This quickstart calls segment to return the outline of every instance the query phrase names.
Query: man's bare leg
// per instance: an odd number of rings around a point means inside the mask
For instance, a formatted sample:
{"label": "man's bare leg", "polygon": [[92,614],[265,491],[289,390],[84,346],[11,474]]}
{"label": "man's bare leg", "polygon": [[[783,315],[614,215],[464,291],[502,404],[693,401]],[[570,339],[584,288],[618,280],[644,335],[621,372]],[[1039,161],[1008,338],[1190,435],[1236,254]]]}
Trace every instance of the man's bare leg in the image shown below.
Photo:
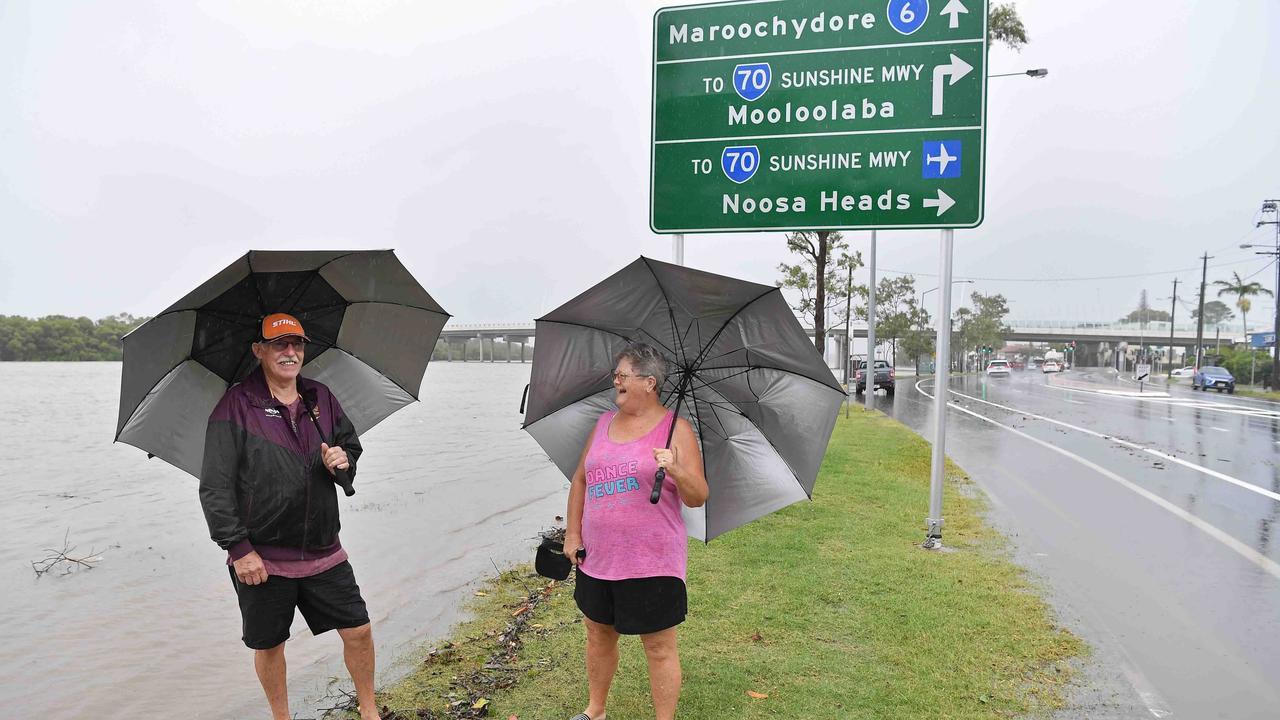
{"label": "man's bare leg", "polygon": [[283,642],[273,648],[255,651],[254,659],[255,669],[271,709],[273,720],[290,720],[288,704],[285,651],[285,643]]}
{"label": "man's bare leg", "polygon": [[619,662],[618,642],[619,635],[612,625],[601,624],[584,617],[587,638],[586,643],[586,665],[589,690],[589,704],[583,712],[594,720],[600,720],[605,717],[608,692]]}
{"label": "man's bare leg", "polygon": [[344,659],[355,686],[360,713],[362,720],[379,720],[379,714],[374,691],[375,655],[370,623],[357,627],[337,630],[344,643]]}
{"label": "man's bare leg", "polygon": [[672,628],[641,636],[647,659],[654,706],[657,720],[673,720],[680,692],[682,676],[677,647],[676,628]]}

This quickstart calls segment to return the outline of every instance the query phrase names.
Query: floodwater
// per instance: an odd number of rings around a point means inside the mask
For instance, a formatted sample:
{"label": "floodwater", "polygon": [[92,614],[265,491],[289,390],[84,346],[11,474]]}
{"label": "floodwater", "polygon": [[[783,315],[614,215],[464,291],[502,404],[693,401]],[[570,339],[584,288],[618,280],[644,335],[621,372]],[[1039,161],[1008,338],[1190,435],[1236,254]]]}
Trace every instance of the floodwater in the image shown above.
{"label": "floodwater", "polygon": [[[208,537],[194,478],[130,446],[113,443],[121,367],[119,363],[0,363],[0,383],[5,389],[0,428],[6,459],[0,466],[0,613],[8,630],[0,667],[0,705],[48,719],[166,717],[221,719],[268,715],[248,650],[241,644],[239,616],[223,553]],[[379,685],[401,675],[411,663],[414,648],[442,636],[457,619],[479,581],[532,556],[536,534],[563,513],[567,482],[520,427],[519,404],[530,364],[438,363],[428,367],[421,402],[403,409],[365,435],[356,496],[342,499],[342,536],[370,611],[378,650]],[[292,711],[299,717],[314,717],[337,687],[350,689],[336,633],[312,637],[298,614],[287,647]],[[36,577],[31,563],[64,546],[64,538],[78,556],[95,552],[102,558],[94,569]]]}

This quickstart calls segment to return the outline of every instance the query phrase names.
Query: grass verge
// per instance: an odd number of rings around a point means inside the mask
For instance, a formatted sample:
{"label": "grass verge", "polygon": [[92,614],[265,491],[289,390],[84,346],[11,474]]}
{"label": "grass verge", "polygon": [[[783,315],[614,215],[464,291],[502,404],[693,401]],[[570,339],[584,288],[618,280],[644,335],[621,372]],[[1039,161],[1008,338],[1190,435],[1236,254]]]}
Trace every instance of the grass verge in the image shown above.
{"label": "grass verge", "polygon": [[1256,389],[1246,386],[1236,385],[1236,394],[1263,399],[1280,402],[1280,392],[1268,391],[1260,389]]}
{"label": "grass verge", "polygon": [[[852,418],[838,422],[811,503],[797,504],[706,544],[690,543],[688,579],[691,615],[679,630],[684,681],[679,716],[701,720],[724,718],[1005,718],[1043,715],[1063,705],[1070,659],[1086,652],[1082,642],[1056,625],[1023,571],[1009,560],[1004,539],[981,521],[982,502],[964,487],[971,481],[951,465],[945,498],[945,538],[953,553],[919,550],[928,498],[929,444],[885,415],[854,408]],[[547,584],[524,567],[504,574],[477,594],[473,620],[457,628],[451,640],[425,656],[412,676],[378,694],[385,718],[489,717],[529,719],[565,719],[586,705],[586,688],[582,656],[584,636],[569,584]],[[645,660],[637,638],[623,638],[621,664],[610,695],[609,716],[617,718],[652,717]]]}

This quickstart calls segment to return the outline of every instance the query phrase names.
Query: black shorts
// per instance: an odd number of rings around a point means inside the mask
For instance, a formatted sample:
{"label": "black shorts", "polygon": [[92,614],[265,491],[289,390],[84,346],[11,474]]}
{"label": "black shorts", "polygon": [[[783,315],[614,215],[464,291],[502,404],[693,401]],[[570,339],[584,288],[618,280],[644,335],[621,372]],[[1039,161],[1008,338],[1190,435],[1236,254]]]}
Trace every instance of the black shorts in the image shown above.
{"label": "black shorts", "polygon": [[266,582],[255,586],[246,585],[238,580],[233,567],[228,566],[237,595],[242,618],[242,640],[251,649],[270,649],[289,639],[295,607],[299,609],[314,636],[330,630],[357,627],[369,623],[369,617],[350,563],[345,561],[320,574],[304,578],[269,576]]}
{"label": "black shorts", "polygon": [[619,634],[638,635],[653,633],[673,627],[684,621],[687,613],[687,595],[685,583],[678,577],[664,576],[617,580],[603,580],[591,577],[579,569],[576,574],[574,597],[579,608],[588,619],[600,624],[613,626]]}

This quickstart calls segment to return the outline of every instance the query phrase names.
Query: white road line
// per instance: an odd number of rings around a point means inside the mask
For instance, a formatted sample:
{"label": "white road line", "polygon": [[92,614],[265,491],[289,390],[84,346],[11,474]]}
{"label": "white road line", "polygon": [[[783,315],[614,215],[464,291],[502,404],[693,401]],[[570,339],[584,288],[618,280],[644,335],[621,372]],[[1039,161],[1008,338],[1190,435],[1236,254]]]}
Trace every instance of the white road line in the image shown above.
{"label": "white road line", "polygon": [[1132,400],[1191,409],[1206,410],[1240,416],[1273,419],[1280,418],[1279,412],[1233,404],[1188,398],[1175,398],[1167,396],[1124,394],[1048,384],[1049,387],[1065,392],[1077,392],[1119,401]]}
{"label": "white road line", "polygon": [[1229,432],[1229,430],[1225,428],[1213,427],[1211,427],[1212,430],[1222,432]]}
{"label": "white road line", "polygon": [[[1273,576],[1280,580],[1280,565],[1256,550],[1202,519],[1195,516],[1178,506],[1111,471],[1085,458],[956,404],[947,402],[951,409],[971,415],[978,419],[996,426],[1071,459],[1098,473],[1182,519]],[[922,380],[916,383],[916,390],[927,397],[933,398],[921,388]]]}
{"label": "white road line", "polygon": [[1133,449],[1148,453],[1167,461],[1182,465],[1196,471],[1225,481],[1274,500],[1280,501],[1280,494],[1182,459],[1126,440],[1030,412],[995,403],[961,393],[950,389],[949,392],[963,398],[990,405],[1011,412],[1038,419]]}

